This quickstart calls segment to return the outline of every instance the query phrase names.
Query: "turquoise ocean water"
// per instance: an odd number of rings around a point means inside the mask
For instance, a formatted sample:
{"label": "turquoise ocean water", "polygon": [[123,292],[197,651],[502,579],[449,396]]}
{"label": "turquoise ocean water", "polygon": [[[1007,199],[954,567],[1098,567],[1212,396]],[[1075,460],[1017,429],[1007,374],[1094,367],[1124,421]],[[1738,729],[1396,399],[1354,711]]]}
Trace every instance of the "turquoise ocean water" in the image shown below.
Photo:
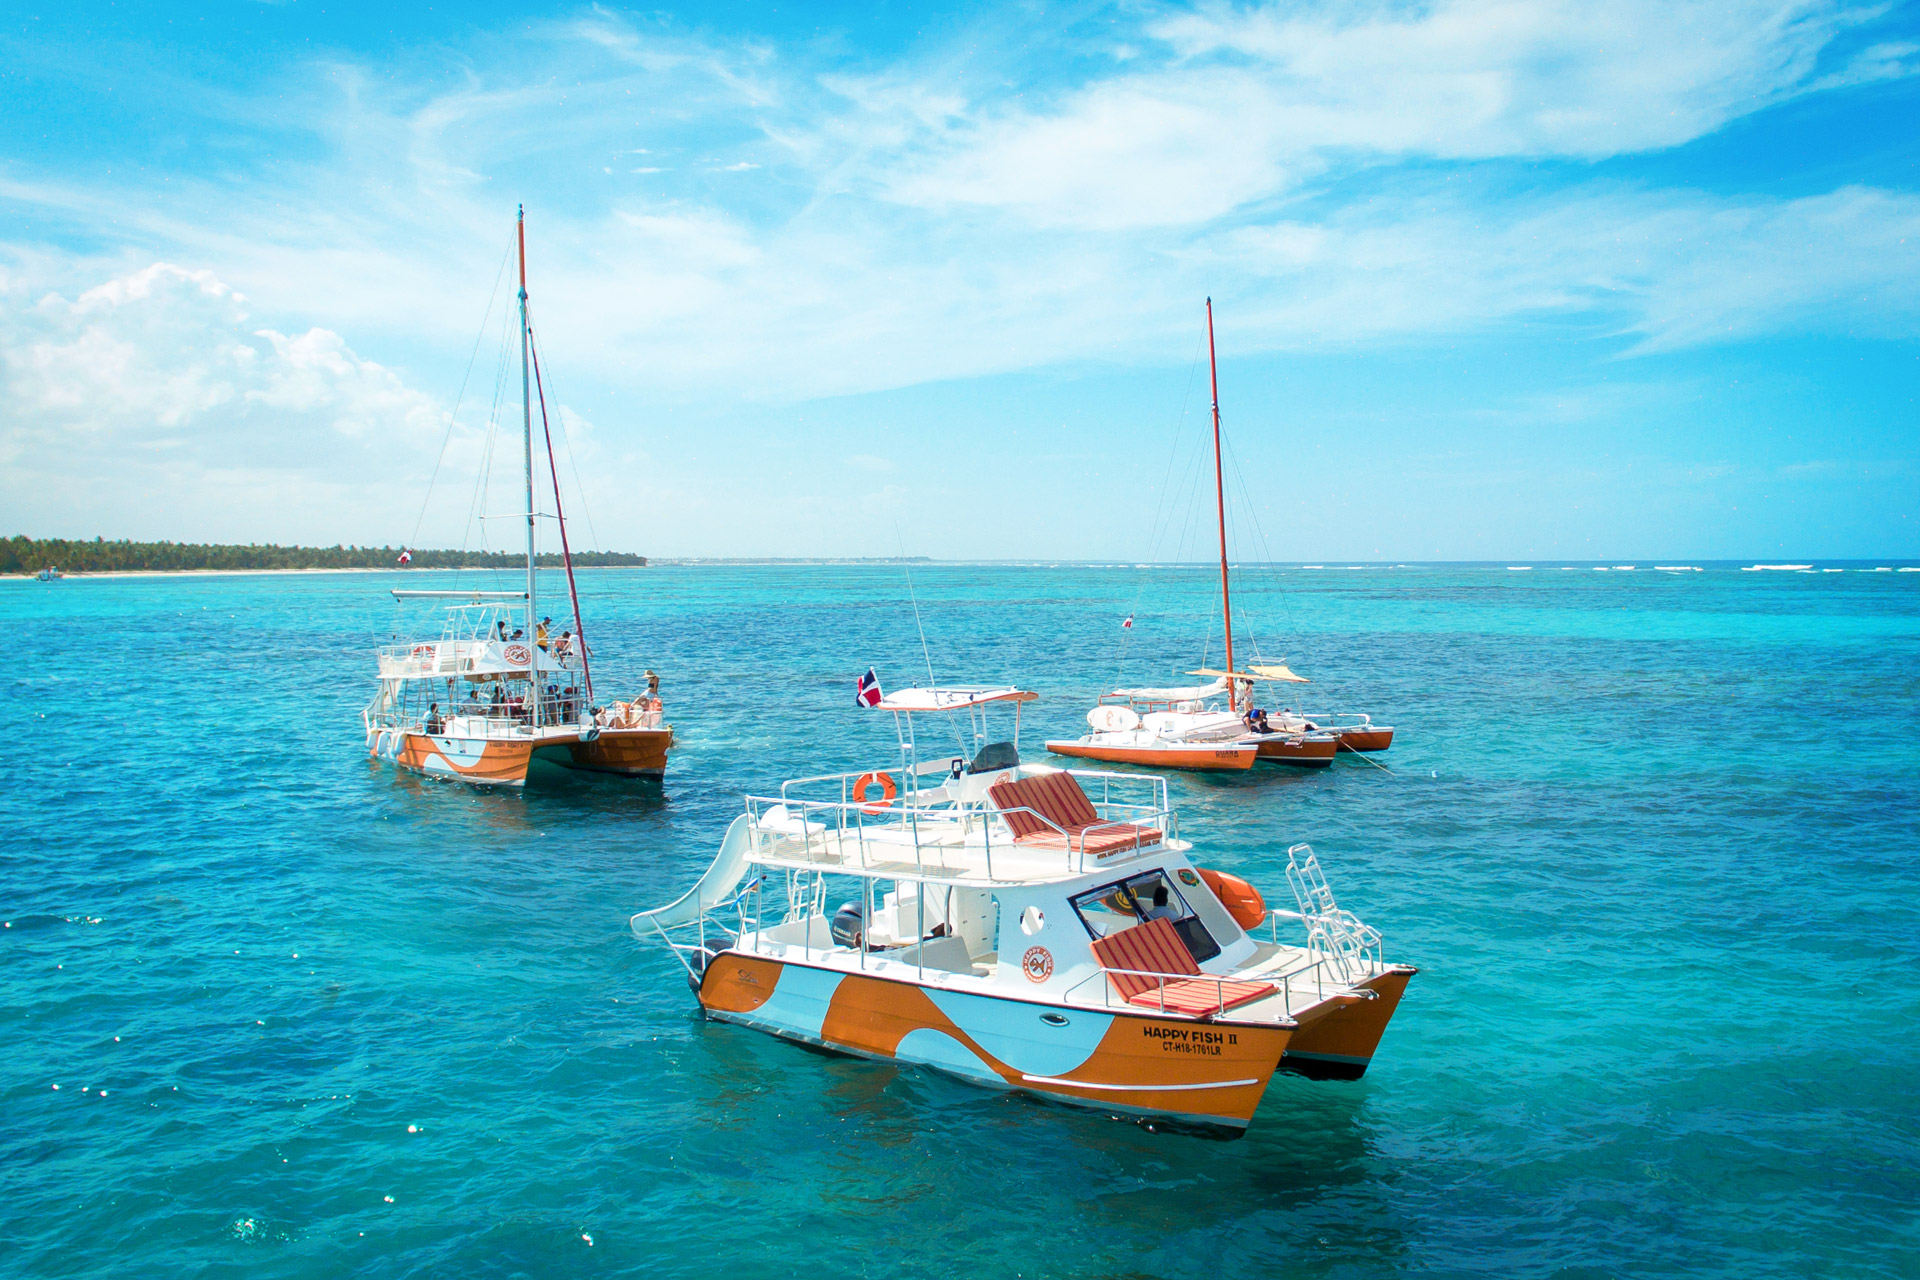
{"label": "turquoise ocean water", "polygon": [[[891,719],[852,709],[853,680],[872,664],[890,688],[926,677],[902,570],[898,566],[661,567],[580,575],[606,690],[658,668],[680,741],[664,787],[557,776],[518,795],[400,777],[364,759],[358,712],[372,690],[371,648],[400,622],[383,574],[0,583],[0,618],[14,653],[0,705],[10,768],[0,795],[0,1016],[0,1270],[21,1275],[1276,1276],[1912,1276],[1920,1271],[1920,575],[1891,573],[1509,571],[1498,565],[1246,571],[1236,587],[1264,653],[1314,677],[1312,705],[1363,708],[1400,731],[1383,764],[1174,782],[1183,828],[1206,857],[1284,899],[1284,849],[1312,840],[1343,903],[1385,932],[1388,956],[1421,968],[1367,1078],[1351,1085],[1277,1079],[1247,1137],[1231,1143],[1163,1133],[903,1069],[824,1055],[699,1018],[676,963],[627,933],[628,914],[675,897],[705,865],[742,794],[796,775],[887,761]],[[1119,669],[1122,615],[1137,614],[1125,676],[1152,681],[1195,664],[1213,584],[1201,570],[935,565],[913,571],[935,671],[946,681],[1019,681],[1039,690],[1022,741],[1078,732],[1085,706]]]}

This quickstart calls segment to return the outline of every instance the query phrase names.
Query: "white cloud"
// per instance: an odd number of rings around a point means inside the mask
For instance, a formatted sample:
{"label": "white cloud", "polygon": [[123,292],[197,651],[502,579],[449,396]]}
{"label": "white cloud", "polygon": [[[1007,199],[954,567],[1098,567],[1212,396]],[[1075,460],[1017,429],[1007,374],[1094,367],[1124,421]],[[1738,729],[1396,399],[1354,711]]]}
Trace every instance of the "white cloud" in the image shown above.
{"label": "white cloud", "polygon": [[[1256,199],[1283,193],[1327,168],[1408,157],[1463,159],[1558,156],[1591,159],[1668,147],[1708,134],[1729,120],[1809,88],[1821,52],[1861,11],[1819,0],[1745,0],[1705,6],[1629,0],[1599,6],[1568,0],[1450,0],[1418,9],[1351,6],[1220,8],[1169,16],[1148,27],[1177,57],[1064,93],[1049,103],[985,109],[930,140],[929,155],[886,183],[893,198],[930,207],[973,204],[1014,210],[1043,225],[1102,227],[1179,225],[1209,220]],[[1905,50],[1888,50],[1868,62],[1874,74],[1899,74]]]}
{"label": "white cloud", "polygon": [[1585,191],[1515,202],[1495,216],[1457,199],[1420,198],[1386,204],[1397,212],[1417,206],[1416,216],[1383,218],[1364,210],[1314,225],[1280,223],[1225,232],[1204,241],[1203,259],[1214,275],[1238,278],[1235,344],[1284,348],[1357,344],[1465,332],[1552,315],[1586,321],[1590,332],[1629,336],[1636,351],[1669,350],[1777,331],[1908,335],[1920,327],[1920,257],[1906,246],[1920,244],[1920,196],[1850,188],[1796,200],[1730,201],[1633,189]]}
{"label": "white cloud", "polygon": [[352,502],[364,516],[369,500],[390,495],[398,474],[413,483],[442,441],[447,416],[439,405],[391,370],[357,355],[338,334],[317,327],[293,335],[254,325],[244,298],[211,273],[160,262],[114,277],[70,299],[53,292],[27,305],[19,281],[10,281],[0,325],[0,455],[7,463],[8,506],[17,512],[42,512],[42,527],[70,528],[79,510],[115,529],[157,507],[188,511],[207,528],[222,527],[236,478],[245,478],[294,508],[314,505],[292,495],[304,485],[338,496],[357,488],[368,497]]}

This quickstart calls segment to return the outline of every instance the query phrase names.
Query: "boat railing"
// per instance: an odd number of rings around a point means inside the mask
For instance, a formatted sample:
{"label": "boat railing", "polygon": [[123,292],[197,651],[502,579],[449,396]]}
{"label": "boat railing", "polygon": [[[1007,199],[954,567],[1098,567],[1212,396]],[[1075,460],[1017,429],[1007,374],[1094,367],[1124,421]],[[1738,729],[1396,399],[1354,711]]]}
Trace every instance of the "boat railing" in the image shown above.
{"label": "boat railing", "polygon": [[[1102,1008],[1156,1008],[1164,1014],[1204,1017],[1219,1016],[1227,1011],[1225,985],[1260,982],[1272,985],[1280,992],[1288,1018],[1296,1007],[1306,1007],[1331,998],[1374,999],[1373,992],[1355,989],[1357,979],[1343,972],[1337,956],[1323,955],[1302,966],[1281,971],[1240,974],[1174,973],[1102,967],[1073,985],[1062,996],[1063,1003]],[[1193,984],[1213,985],[1215,994],[1214,1008],[1195,1014],[1192,1009],[1170,1008],[1165,998],[1170,985],[1178,983],[1183,994],[1194,990]],[[1115,976],[1156,979],[1154,990],[1131,999],[1121,996],[1111,978]],[[1147,995],[1157,995],[1157,999],[1145,1001]],[[1296,997],[1305,1004],[1296,1005]]]}
{"label": "boat railing", "polygon": [[1319,730],[1356,730],[1372,728],[1371,716],[1366,713],[1334,713],[1320,714],[1304,711],[1293,711],[1289,709],[1286,714],[1294,715],[1312,723]]}
{"label": "boat railing", "polygon": [[[1175,834],[1171,826],[1175,821],[1165,776],[1100,770],[1073,769],[1060,771],[1073,776],[1104,819],[1120,812],[1154,820],[1169,837]],[[872,806],[866,796],[853,794],[857,783],[891,777],[893,770],[878,768],[869,770],[836,772],[788,780],[781,785],[781,803],[791,803],[800,797],[795,794],[801,788],[825,784],[830,803]],[[918,777],[951,777],[946,765],[922,766]],[[974,805],[972,811],[980,814],[999,812],[989,806]],[[901,802],[911,798],[911,792]]]}
{"label": "boat railing", "polygon": [[[441,727],[434,733],[457,737],[500,739],[527,736],[535,731],[526,709],[488,704],[454,704],[440,714]],[[415,709],[399,712],[392,709],[378,710],[371,704],[363,712],[363,719],[369,732],[377,730],[394,730],[426,733],[428,716],[425,711]],[[541,728],[547,730],[598,726],[582,715],[581,699],[542,698],[541,703]],[[454,721],[464,722],[455,733]]]}
{"label": "boat railing", "polygon": [[[939,878],[966,870],[952,865],[952,854],[981,856],[987,880],[994,880],[994,855],[1015,852],[1030,860],[1046,847],[1017,842],[1006,820],[1009,814],[1029,814],[1061,839],[1064,875],[1087,871],[1086,834],[1124,828],[1136,832],[1134,848],[1145,847],[1141,834],[1150,828],[1172,837],[1175,817],[1164,801],[1164,780],[1154,778],[1162,803],[1137,805],[1103,798],[1095,807],[1105,821],[1077,833],[1028,805],[1008,808],[986,805],[913,805],[902,800],[802,799],[783,786],[781,796],[747,796],[745,806],[757,853],[761,858],[846,873],[904,869],[909,848],[914,874]],[[850,774],[795,780],[795,784],[856,778]],[[1096,865],[1110,862],[1114,852],[1109,849]],[[1115,775],[1117,781],[1140,781],[1127,775]]]}

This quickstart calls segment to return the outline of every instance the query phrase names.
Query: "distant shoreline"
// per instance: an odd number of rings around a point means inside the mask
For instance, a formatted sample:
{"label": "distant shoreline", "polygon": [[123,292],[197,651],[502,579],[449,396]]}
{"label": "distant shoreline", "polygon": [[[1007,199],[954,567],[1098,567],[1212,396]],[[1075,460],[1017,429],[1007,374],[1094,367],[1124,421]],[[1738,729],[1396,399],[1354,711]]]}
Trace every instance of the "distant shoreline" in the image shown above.
{"label": "distant shoreline", "polygon": [[[728,567],[879,567],[908,564],[935,567],[1077,568],[1104,570],[1214,570],[1218,562],[1161,562],[1150,564],[1116,561],[962,559],[946,560],[931,557],[815,558],[662,558],[653,558],[649,565],[575,565],[576,573],[621,572],[668,566],[679,568]],[[219,568],[63,571],[58,581],[229,576],[281,576],[367,574],[441,575],[463,573],[522,573],[521,566],[408,567],[381,566],[286,568]],[[1630,566],[1610,566],[1603,562],[1543,562],[1525,566],[1495,561],[1356,562],[1316,564],[1235,562],[1236,569],[1329,572],[1348,570],[1477,568],[1494,569],[1578,569],[1624,571]],[[1799,564],[1758,564],[1752,561],[1709,561],[1687,565],[1638,565],[1638,571],[1648,574],[1683,569],[1760,569],[1838,572],[1831,560],[1824,570]],[[1877,571],[1909,573],[1920,571],[1920,560],[1892,557],[1843,561],[1849,572]],[[37,571],[0,573],[0,581],[37,582]],[[542,565],[542,572],[560,572],[559,566]]]}
{"label": "distant shoreline", "polygon": [[[472,566],[461,569],[446,568],[404,569],[393,566],[379,567],[231,569],[119,570],[61,572],[58,581],[140,578],[173,578],[189,576],[281,576],[395,573],[420,574],[525,572],[518,568],[499,569],[491,567]],[[637,570],[645,566],[575,566],[576,573]],[[38,572],[0,574],[0,580],[36,582]],[[556,567],[541,566],[543,572],[560,572]]]}

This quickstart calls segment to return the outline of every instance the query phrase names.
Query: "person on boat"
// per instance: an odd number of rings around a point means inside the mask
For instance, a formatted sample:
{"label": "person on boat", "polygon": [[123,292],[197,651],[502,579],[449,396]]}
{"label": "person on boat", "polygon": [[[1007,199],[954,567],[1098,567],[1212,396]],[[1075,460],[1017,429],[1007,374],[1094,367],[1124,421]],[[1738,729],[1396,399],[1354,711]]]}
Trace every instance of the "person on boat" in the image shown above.
{"label": "person on boat", "polygon": [[507,623],[505,619],[498,619],[495,624],[496,632],[494,637],[503,642],[507,640]]}
{"label": "person on boat", "polygon": [[442,733],[444,729],[444,722],[438,710],[437,703],[432,703],[423,726],[424,732],[429,735],[436,735]]}
{"label": "person on boat", "polygon": [[524,630],[521,628],[514,628],[511,637],[512,640],[517,641],[524,638]]}
{"label": "person on boat", "polygon": [[1151,905],[1144,908],[1140,913],[1142,923],[1156,919],[1174,919],[1177,915],[1176,911],[1171,907],[1168,888],[1165,881],[1156,884],[1151,897]]}
{"label": "person on boat", "polygon": [[1267,712],[1259,708],[1250,708],[1244,715],[1243,720],[1250,732],[1262,735],[1268,734],[1272,732]]}
{"label": "person on boat", "polygon": [[491,702],[492,711],[497,715],[503,708],[506,702],[505,686],[496,682],[492,693]]}
{"label": "person on boat", "polygon": [[550,635],[549,628],[551,621],[550,616],[540,620],[536,627],[535,640],[537,647],[544,651],[549,649],[550,643]]}
{"label": "person on boat", "polygon": [[571,654],[573,646],[572,633],[568,630],[564,630],[552,647],[552,655],[562,666],[566,665]]}

